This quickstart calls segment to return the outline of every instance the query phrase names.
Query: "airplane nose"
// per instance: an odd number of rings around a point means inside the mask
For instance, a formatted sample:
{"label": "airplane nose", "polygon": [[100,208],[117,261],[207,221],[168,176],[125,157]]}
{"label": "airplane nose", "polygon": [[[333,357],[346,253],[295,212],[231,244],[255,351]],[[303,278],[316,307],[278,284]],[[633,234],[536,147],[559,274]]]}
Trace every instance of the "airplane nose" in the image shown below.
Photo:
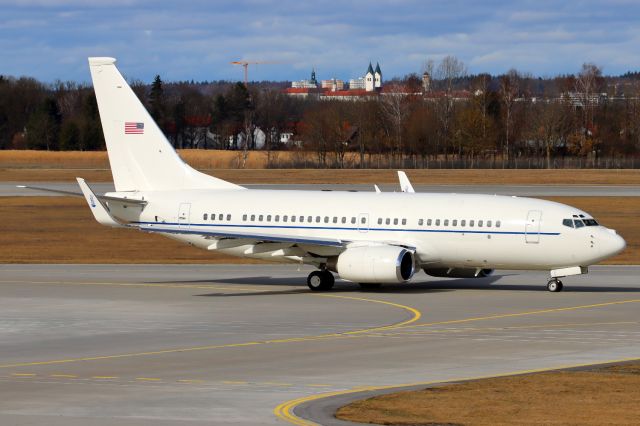
{"label": "airplane nose", "polygon": [[619,235],[610,229],[608,235],[603,239],[602,250],[602,254],[608,257],[613,256],[619,253],[625,249],[626,245],[626,241]]}

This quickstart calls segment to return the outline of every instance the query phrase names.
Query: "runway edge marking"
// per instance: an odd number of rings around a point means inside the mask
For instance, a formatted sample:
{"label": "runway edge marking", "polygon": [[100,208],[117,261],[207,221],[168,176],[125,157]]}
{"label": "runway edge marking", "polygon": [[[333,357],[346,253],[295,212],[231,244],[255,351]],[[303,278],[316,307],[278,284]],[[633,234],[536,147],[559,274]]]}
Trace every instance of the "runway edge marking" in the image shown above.
{"label": "runway edge marking", "polygon": [[397,388],[402,388],[416,386],[429,386],[429,385],[450,383],[514,376],[526,374],[538,373],[607,364],[627,362],[640,360],[638,357],[621,359],[605,360],[597,362],[565,365],[535,369],[522,370],[503,373],[495,375],[488,375],[454,378],[447,380],[438,380],[422,382],[380,386],[360,387],[347,390],[328,392],[299,398],[283,402],[274,408],[273,412],[276,417],[289,423],[300,426],[322,426],[314,422],[297,416],[294,412],[295,408],[304,403],[337,396],[369,391],[391,390]]}

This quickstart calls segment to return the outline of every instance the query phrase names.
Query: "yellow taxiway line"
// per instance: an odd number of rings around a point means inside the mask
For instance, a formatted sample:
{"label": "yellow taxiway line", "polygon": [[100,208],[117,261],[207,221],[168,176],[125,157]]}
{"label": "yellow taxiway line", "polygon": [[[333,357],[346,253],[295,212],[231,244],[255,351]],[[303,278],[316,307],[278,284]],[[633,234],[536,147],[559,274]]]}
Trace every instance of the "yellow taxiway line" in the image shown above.
{"label": "yellow taxiway line", "polygon": [[351,394],[366,391],[372,391],[387,390],[415,386],[427,386],[437,384],[477,380],[500,377],[504,377],[543,372],[593,366],[603,364],[627,362],[640,360],[640,358],[627,358],[625,359],[605,360],[600,362],[565,365],[535,369],[523,370],[508,372],[495,375],[489,375],[455,378],[451,379],[382,386],[361,387],[340,391],[329,392],[303,397],[284,402],[273,409],[273,413],[280,419],[299,426],[321,426],[316,423],[299,417],[294,412],[295,408],[301,404],[322,399],[331,397]]}
{"label": "yellow taxiway line", "polygon": [[108,355],[41,361],[16,363],[0,365],[0,368],[12,368],[32,366],[54,365],[88,361],[106,360],[137,357],[201,351],[228,348],[234,348],[251,346],[300,342],[331,338],[341,337],[393,329],[413,323],[421,318],[421,313],[417,309],[407,306],[381,300],[335,295],[313,295],[316,296],[359,301],[381,304],[403,309],[411,313],[411,318],[401,322],[389,325],[379,326],[343,332],[323,334],[314,336],[307,336],[259,341],[238,343],[177,348],[154,351]]}

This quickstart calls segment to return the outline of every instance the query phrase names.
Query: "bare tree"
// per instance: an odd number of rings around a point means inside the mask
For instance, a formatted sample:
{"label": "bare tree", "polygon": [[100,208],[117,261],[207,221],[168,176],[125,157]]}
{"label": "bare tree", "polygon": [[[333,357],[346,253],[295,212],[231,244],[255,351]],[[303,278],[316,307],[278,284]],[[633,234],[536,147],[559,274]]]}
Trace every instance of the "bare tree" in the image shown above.
{"label": "bare tree", "polygon": [[386,86],[391,88],[383,95],[381,106],[383,113],[388,119],[391,125],[391,133],[393,142],[392,151],[392,156],[394,159],[402,155],[404,124],[409,111],[408,104],[408,97],[404,90],[403,86],[396,83]]}
{"label": "bare tree", "polygon": [[501,77],[500,82],[500,95],[502,104],[504,108],[505,141],[502,159],[502,168],[509,167],[510,161],[510,142],[513,119],[513,112],[514,104],[519,92],[519,74],[515,69],[511,69],[507,74]]}
{"label": "bare tree", "polygon": [[453,141],[455,129],[451,128],[455,125],[454,114],[455,116],[454,84],[457,80],[463,77],[467,74],[467,69],[463,62],[459,60],[454,56],[447,56],[441,62],[436,69],[435,76],[442,87],[444,94],[436,103],[436,111],[440,122],[441,130],[441,136],[445,151],[445,157],[447,159],[449,147],[453,145]]}
{"label": "bare tree", "polygon": [[586,147],[594,145],[594,128],[593,124],[594,114],[594,109],[598,102],[598,92],[602,87],[603,83],[602,72],[601,68],[592,63],[584,63],[576,79],[575,84],[576,95],[580,100],[582,111],[582,128],[580,132],[580,140],[579,138],[580,151],[584,151]]}

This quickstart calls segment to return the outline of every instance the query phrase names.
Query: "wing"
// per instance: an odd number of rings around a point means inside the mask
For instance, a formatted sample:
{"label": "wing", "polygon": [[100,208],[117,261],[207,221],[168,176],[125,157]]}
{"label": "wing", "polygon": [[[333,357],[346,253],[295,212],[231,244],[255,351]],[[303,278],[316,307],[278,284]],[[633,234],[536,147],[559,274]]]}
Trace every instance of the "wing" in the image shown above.
{"label": "wing", "polygon": [[410,193],[414,193],[415,191],[407,176],[405,172],[401,171],[398,171],[398,175],[401,189],[402,192]]}
{"label": "wing", "polygon": [[132,224],[129,226],[135,226],[144,231],[151,232],[190,235],[199,235],[214,238],[237,239],[250,242],[261,243],[289,243],[297,245],[314,245],[332,247],[344,247],[352,241],[331,238],[311,237],[303,237],[272,233],[259,233],[236,231],[231,231],[212,229],[193,229],[193,227],[160,224],[154,223],[141,223],[137,224]]}

